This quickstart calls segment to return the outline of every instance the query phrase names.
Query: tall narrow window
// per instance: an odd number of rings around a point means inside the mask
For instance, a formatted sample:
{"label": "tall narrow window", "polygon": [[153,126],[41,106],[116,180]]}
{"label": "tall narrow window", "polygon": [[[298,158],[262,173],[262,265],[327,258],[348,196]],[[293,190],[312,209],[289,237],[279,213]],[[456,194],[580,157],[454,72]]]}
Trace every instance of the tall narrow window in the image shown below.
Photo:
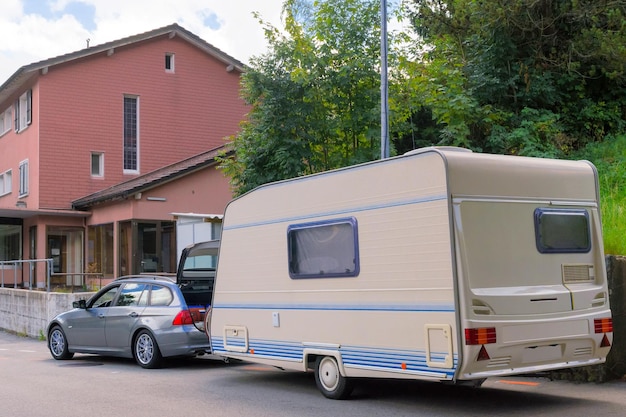
{"label": "tall narrow window", "polygon": [[13,171],[9,170],[2,173],[0,173],[0,196],[11,193],[12,189],[12,172]]}
{"label": "tall narrow window", "polygon": [[100,152],[91,152],[91,173],[92,177],[104,177],[104,154]]}
{"label": "tall narrow window", "polygon": [[137,172],[138,170],[138,98],[126,96],[124,99],[124,135],[123,164],[124,171]]}
{"label": "tall narrow window", "polygon": [[174,54],[172,53],[166,53],[165,56],[165,68],[166,72],[174,72]]}
{"label": "tall narrow window", "polygon": [[28,183],[29,179],[28,168],[28,160],[25,160],[19,163],[19,198],[28,194]]}
{"label": "tall narrow window", "polygon": [[32,118],[32,90],[29,90],[23,94],[15,101],[14,112],[15,131],[18,132],[24,129],[31,124]]}
{"label": "tall narrow window", "polygon": [[11,112],[10,108],[8,108],[2,113],[0,113],[0,136],[2,135],[11,129]]}

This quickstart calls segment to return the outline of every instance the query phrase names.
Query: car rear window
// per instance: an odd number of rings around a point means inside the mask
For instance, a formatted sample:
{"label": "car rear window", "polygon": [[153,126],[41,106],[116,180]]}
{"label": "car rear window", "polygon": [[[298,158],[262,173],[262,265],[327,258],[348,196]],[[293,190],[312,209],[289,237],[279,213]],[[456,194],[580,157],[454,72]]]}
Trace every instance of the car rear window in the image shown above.
{"label": "car rear window", "polygon": [[152,285],[150,299],[150,306],[166,306],[170,304],[173,300],[173,296],[169,288],[157,285]]}
{"label": "car rear window", "polygon": [[116,304],[118,306],[135,306],[140,305],[140,300],[146,286],[145,284],[135,283],[125,283],[122,288]]}

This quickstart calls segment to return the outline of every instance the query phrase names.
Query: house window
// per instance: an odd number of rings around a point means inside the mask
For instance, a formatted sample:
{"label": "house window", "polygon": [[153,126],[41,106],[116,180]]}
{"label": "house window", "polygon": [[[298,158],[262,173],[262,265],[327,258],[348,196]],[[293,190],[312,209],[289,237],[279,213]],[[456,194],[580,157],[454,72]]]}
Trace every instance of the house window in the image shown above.
{"label": "house window", "polygon": [[15,131],[18,132],[24,129],[31,124],[32,118],[32,90],[28,90],[17,99],[14,106],[15,111],[14,112]]}
{"label": "house window", "polygon": [[289,271],[291,278],[317,278],[340,277],[353,277],[359,274],[358,238],[357,233],[357,220],[352,218],[293,225],[289,226],[287,232],[289,260]]}
{"label": "house window", "polygon": [[0,136],[4,134],[10,130],[11,128],[11,109],[9,108],[4,111],[5,112],[0,113]]}
{"label": "house window", "polygon": [[114,228],[112,223],[107,224],[91,226],[87,228],[87,273],[103,274],[106,278],[113,275],[114,256],[113,254],[114,242]]}
{"label": "house window", "polygon": [[19,163],[19,192],[18,196],[21,197],[28,195],[28,176],[29,178],[28,169],[28,160],[26,160]]}
{"label": "house window", "polygon": [[138,172],[138,97],[124,96],[124,132],[123,167],[125,172],[135,173]]}
{"label": "house window", "polygon": [[94,177],[104,177],[104,154],[99,152],[91,152],[91,175]]}
{"label": "house window", "polygon": [[9,219],[4,219],[9,223],[0,223],[0,261],[17,260],[22,259],[22,225],[20,219],[13,220]]}
{"label": "house window", "polygon": [[118,270],[119,276],[144,272],[155,272],[176,273],[176,223],[167,221],[133,221],[119,222]]}
{"label": "house window", "polygon": [[13,171],[9,170],[2,173],[0,173],[0,196],[5,195],[11,193],[12,189],[12,172]]}
{"label": "house window", "polygon": [[166,53],[165,56],[165,68],[166,72],[171,72],[173,73],[175,69],[174,66],[174,54],[172,53]]}
{"label": "house window", "polygon": [[591,249],[589,215],[587,211],[583,209],[560,209],[536,208],[534,215],[536,242],[537,248],[540,253],[588,253]]}

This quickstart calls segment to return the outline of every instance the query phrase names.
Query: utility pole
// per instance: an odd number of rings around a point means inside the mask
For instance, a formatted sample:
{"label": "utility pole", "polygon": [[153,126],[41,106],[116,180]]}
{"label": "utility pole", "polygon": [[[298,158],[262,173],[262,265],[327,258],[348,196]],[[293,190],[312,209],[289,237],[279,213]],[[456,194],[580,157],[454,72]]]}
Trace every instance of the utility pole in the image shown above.
{"label": "utility pole", "polygon": [[386,0],[381,0],[381,159],[389,158],[389,141],[388,118],[388,76],[387,53],[387,7]]}

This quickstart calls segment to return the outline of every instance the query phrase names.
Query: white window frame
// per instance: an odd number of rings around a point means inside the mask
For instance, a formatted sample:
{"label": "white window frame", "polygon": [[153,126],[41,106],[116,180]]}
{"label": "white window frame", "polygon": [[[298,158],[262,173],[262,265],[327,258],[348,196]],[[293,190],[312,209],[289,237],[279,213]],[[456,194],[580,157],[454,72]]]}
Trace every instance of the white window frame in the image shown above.
{"label": "white window frame", "polygon": [[[123,114],[123,161],[123,174],[139,174],[140,161],[139,154],[140,150],[139,146],[140,142],[140,101],[139,96],[133,95],[124,95]],[[135,168],[127,168],[127,162],[133,162],[129,160],[127,160],[128,156],[127,151],[127,140],[128,140],[126,131],[127,125],[125,106],[125,99],[134,99],[136,107],[135,110],[136,121],[135,130],[134,159]]]}
{"label": "white window frame", "polygon": [[11,120],[12,120],[11,108],[9,106],[4,112],[0,113],[0,136],[1,136],[10,131],[12,126]]}
{"label": "white window frame", "polygon": [[6,195],[11,193],[12,191],[12,170],[7,170],[7,171],[0,173],[0,196]]}
{"label": "white window frame", "polygon": [[28,195],[29,189],[29,171],[28,167],[29,163],[28,159],[20,162],[19,165],[19,186],[18,197],[23,197]]}
{"label": "white window frame", "polygon": [[16,132],[20,132],[28,127],[32,122],[32,90],[29,90],[24,93],[15,101],[14,110],[14,127]]}
{"label": "white window frame", "polygon": [[[175,71],[175,54],[173,53],[166,53],[165,56],[165,71],[168,73],[174,73]],[[168,58],[169,60],[169,68],[168,65]]]}
{"label": "white window frame", "polygon": [[[104,153],[102,152],[91,152],[90,166],[91,168],[91,176],[95,178],[100,178],[104,177]],[[98,168],[97,172],[94,172],[94,158],[97,157],[98,159]]]}

